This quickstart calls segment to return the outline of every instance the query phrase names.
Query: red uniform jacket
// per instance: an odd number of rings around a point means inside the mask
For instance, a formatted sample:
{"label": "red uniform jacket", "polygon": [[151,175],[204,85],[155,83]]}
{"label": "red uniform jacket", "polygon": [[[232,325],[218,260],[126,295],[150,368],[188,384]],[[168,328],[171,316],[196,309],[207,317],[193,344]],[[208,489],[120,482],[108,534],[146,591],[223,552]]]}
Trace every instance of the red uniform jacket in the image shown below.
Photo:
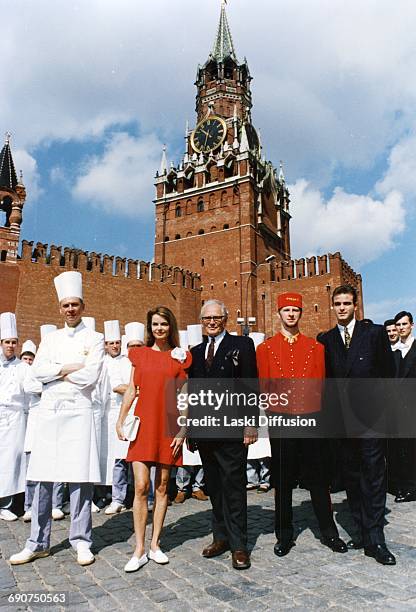
{"label": "red uniform jacket", "polygon": [[318,412],[321,408],[322,388],[325,377],[325,355],[323,345],[314,340],[300,333],[294,337],[292,343],[280,332],[257,347],[257,362],[261,389],[263,393],[287,394],[287,403],[283,400],[276,405],[269,401],[269,411],[283,413],[297,414]]}

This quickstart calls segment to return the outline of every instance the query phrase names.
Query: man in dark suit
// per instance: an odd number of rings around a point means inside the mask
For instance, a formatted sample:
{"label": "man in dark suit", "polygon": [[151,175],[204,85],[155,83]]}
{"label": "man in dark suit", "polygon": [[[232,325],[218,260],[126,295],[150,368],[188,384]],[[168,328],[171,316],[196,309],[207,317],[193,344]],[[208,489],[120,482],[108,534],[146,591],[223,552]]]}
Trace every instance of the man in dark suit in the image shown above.
{"label": "man in dark suit", "polygon": [[[364,553],[384,565],[393,565],[397,562],[385,544],[384,531],[384,522],[386,498],[385,449],[384,440],[365,437],[358,438],[346,438],[341,441],[343,470],[348,501],[352,515],[359,531],[358,537],[347,543],[349,548],[357,549],[364,548]],[[332,303],[337,320],[337,325],[329,331],[319,336],[319,340],[325,347],[327,377],[333,378],[370,379],[394,377],[394,360],[387,335],[383,327],[369,322],[359,321],[354,318],[357,307],[357,290],[349,285],[343,285],[333,290]],[[351,415],[356,406],[351,401],[347,407]]]}
{"label": "man in dark suit", "polygon": [[[250,565],[250,557],[247,547],[247,511],[246,478],[247,446],[257,440],[257,429],[253,427],[244,427],[241,439],[198,439],[197,444],[202,461],[207,489],[212,505],[212,520],[213,542],[203,550],[202,555],[208,558],[217,556],[229,549],[232,553],[232,564],[235,569],[248,569]],[[252,379],[257,377],[256,357],[254,344],[250,337],[230,335],[226,330],[227,311],[223,303],[216,300],[208,300],[201,309],[201,320],[206,338],[202,343],[192,348],[192,363],[189,373],[189,378],[202,379],[206,378],[219,379]]]}
{"label": "man in dark suit", "polygon": [[[401,383],[400,396],[404,410],[413,409],[414,399],[411,388],[406,385],[406,381],[410,378],[416,378],[416,343],[413,336],[413,317],[410,312],[402,311],[395,316],[394,321],[399,337],[394,354],[396,365],[396,376]],[[390,455],[391,463],[390,468],[391,476],[396,485],[396,492],[395,503],[416,501],[416,440],[412,438],[397,438],[390,441]]]}

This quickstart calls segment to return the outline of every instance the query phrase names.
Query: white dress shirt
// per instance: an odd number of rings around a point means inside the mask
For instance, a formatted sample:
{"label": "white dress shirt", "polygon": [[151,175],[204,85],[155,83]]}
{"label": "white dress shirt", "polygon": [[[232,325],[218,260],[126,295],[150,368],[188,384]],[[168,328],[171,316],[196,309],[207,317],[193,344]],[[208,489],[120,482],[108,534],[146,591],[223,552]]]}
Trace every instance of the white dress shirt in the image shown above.
{"label": "white dress shirt", "polygon": [[348,324],[347,326],[342,326],[344,325],[337,324],[342,339],[344,344],[345,344],[345,327],[347,328],[351,338],[352,338],[353,333],[355,326],[356,320],[354,317]]}
{"label": "white dress shirt", "polygon": [[208,336],[208,341],[206,346],[205,355],[205,359],[207,359],[208,355],[209,347],[213,337],[215,342],[214,347],[214,357],[215,355],[221,342],[225,336],[226,332],[226,330],[225,330],[216,336],[212,337],[213,336]]}
{"label": "white dress shirt", "polygon": [[409,335],[405,342],[402,342],[400,339],[397,343],[396,342],[397,346],[396,350],[400,350],[402,355],[402,358],[405,358],[407,354],[411,348],[415,339],[413,335]]}

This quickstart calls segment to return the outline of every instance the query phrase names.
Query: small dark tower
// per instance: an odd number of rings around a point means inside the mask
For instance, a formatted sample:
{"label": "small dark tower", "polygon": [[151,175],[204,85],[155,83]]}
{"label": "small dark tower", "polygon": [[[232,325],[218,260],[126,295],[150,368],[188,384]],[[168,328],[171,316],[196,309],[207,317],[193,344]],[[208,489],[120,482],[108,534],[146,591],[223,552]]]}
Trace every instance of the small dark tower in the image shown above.
{"label": "small dark tower", "polygon": [[16,262],[20,235],[20,228],[22,221],[22,211],[26,197],[26,192],[22,180],[22,173],[18,180],[10,148],[10,134],[6,133],[5,143],[0,154],[0,261]]}

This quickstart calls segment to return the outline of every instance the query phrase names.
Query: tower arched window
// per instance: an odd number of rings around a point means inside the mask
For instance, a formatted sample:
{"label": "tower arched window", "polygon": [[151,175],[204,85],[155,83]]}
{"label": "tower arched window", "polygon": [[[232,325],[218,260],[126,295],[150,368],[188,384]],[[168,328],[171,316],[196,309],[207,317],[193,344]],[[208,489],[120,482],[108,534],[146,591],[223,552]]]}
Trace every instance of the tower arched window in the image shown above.
{"label": "tower arched window", "polygon": [[164,241],[167,242],[169,241],[169,237],[167,236],[165,236]]}
{"label": "tower arched window", "polygon": [[180,206],[178,206],[180,205],[176,206],[175,211],[175,217],[178,218],[182,216],[182,210]]}
{"label": "tower arched window", "polygon": [[177,240],[181,238],[180,234],[176,234],[175,236],[175,240]]}
{"label": "tower arched window", "polygon": [[201,199],[199,199],[197,205],[197,212],[203,212],[204,210],[204,201]]}
{"label": "tower arched window", "polygon": [[205,233],[204,230],[205,229],[200,229],[198,232],[199,235],[201,235]]}

